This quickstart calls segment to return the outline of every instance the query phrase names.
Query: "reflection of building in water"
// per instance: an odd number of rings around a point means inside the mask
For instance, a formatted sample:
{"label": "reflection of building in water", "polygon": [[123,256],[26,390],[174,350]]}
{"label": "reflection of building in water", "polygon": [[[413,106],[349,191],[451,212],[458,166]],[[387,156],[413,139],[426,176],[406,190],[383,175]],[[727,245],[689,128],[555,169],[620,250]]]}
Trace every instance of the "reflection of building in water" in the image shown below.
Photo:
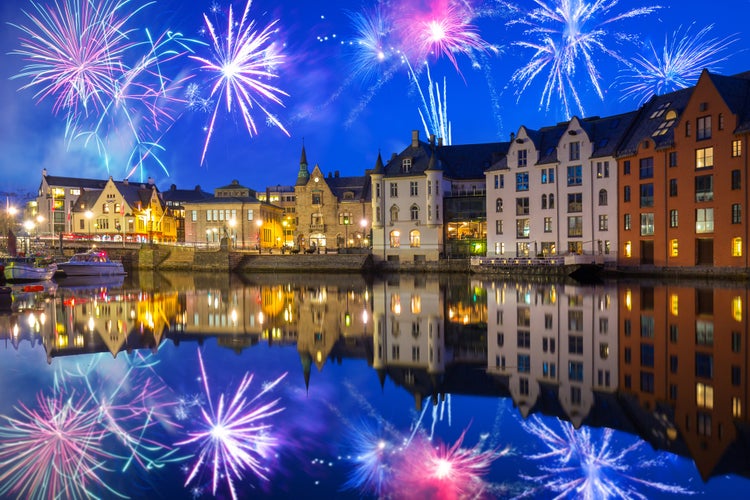
{"label": "reflection of building in water", "polygon": [[116,356],[118,352],[147,348],[155,350],[163,339],[163,335],[182,314],[177,291],[162,293],[149,293],[138,291],[104,290],[98,291],[79,291],[66,290],[58,294],[55,304],[55,329],[48,333],[43,340],[49,362],[53,357],[88,353],[109,352]]}
{"label": "reflection of building in water", "polygon": [[54,331],[56,311],[54,297],[54,291],[43,290],[34,292],[12,291],[12,298],[13,302],[11,311],[0,313],[0,339],[5,345],[6,349],[12,346],[17,351],[22,341],[28,341],[32,348],[41,343],[43,338],[49,336]]}
{"label": "reflection of building in water", "polygon": [[507,386],[522,415],[526,417],[537,404],[548,404],[547,395],[552,396],[552,404],[561,404],[564,414],[578,427],[593,408],[596,392],[615,392],[617,379],[617,336],[615,330],[617,323],[617,309],[614,303],[616,289],[614,285],[586,288],[556,284],[538,284],[498,282],[488,284],[487,329],[488,372],[499,377]]}
{"label": "reflection of building in water", "polygon": [[748,290],[743,288],[692,287],[675,285],[643,286],[636,284],[627,284],[619,286],[620,332],[620,385],[623,393],[635,399],[632,410],[642,427],[651,429],[649,438],[655,446],[683,453],[685,447],[694,460],[703,478],[740,470],[747,476],[750,466],[746,444],[750,435],[748,431],[748,322],[747,318]]}
{"label": "reflection of building in water", "polygon": [[[308,384],[312,364],[321,370],[326,360],[334,354],[338,356],[360,344],[363,338],[369,338],[372,332],[368,326],[371,320],[370,293],[367,288],[329,285],[316,286],[300,286],[296,302],[298,306],[298,324],[299,338],[297,346],[303,366],[305,379]],[[343,341],[344,345],[337,349]]]}

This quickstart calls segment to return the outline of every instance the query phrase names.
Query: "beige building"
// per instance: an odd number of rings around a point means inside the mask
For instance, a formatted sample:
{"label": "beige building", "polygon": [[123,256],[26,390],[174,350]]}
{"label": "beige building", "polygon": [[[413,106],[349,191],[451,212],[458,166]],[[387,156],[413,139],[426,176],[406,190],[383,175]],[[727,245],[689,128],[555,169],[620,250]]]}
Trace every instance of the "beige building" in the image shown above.
{"label": "beige building", "polygon": [[259,200],[255,191],[239,184],[238,180],[233,180],[231,184],[215,189],[213,197],[184,203],[185,214],[185,242],[193,244],[219,245],[223,237],[228,238],[234,248],[255,249],[262,251],[271,251],[275,248],[280,250],[284,233],[282,224],[283,211],[281,207]]}
{"label": "beige building", "polygon": [[305,149],[303,145],[298,176],[295,187],[296,203],[296,227],[294,231],[295,246],[301,249],[320,248],[344,249],[349,248],[366,248],[370,246],[369,230],[372,222],[370,198],[371,194],[369,175],[353,177],[341,177],[337,171],[325,177],[318,164],[309,172]]}

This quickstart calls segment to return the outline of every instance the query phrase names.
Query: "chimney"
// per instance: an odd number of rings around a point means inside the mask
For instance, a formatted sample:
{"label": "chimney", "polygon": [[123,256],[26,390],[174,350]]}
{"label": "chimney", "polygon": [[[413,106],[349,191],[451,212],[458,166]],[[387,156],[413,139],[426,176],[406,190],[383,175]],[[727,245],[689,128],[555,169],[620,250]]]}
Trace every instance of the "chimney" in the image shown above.
{"label": "chimney", "polygon": [[123,184],[127,186],[128,184],[129,186],[129,181],[126,177],[123,181]]}
{"label": "chimney", "polygon": [[438,147],[442,147],[443,145],[443,138],[441,137],[439,138],[438,139]]}
{"label": "chimney", "polygon": [[435,136],[434,134],[430,134],[429,139],[429,144],[432,146],[434,146],[435,142]]}
{"label": "chimney", "polygon": [[339,179],[340,173],[337,169],[334,173],[334,177]]}
{"label": "chimney", "polygon": [[148,179],[148,184],[150,185],[154,185],[155,183],[155,181],[153,177],[149,176]]}
{"label": "chimney", "polygon": [[412,133],[412,138],[411,147],[416,148],[418,147],[419,141],[419,131],[417,130],[413,130]]}
{"label": "chimney", "polygon": [[47,173],[47,169],[45,168],[43,168],[42,173],[42,175],[46,177],[48,175]]}
{"label": "chimney", "polygon": [[510,141],[513,142],[515,138],[515,134],[516,133],[512,132],[510,134]]}

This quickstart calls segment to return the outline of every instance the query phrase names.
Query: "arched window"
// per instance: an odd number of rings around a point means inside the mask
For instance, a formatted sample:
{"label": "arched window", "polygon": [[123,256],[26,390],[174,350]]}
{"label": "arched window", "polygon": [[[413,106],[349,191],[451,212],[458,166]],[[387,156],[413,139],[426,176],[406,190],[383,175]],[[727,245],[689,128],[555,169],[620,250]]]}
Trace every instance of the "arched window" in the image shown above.
{"label": "arched window", "polygon": [[541,207],[542,209],[546,209],[547,207],[547,195],[545,194],[543,194],[541,198]]}
{"label": "arched window", "polygon": [[607,192],[604,188],[599,191],[599,205],[602,206],[606,206],[608,203]]}
{"label": "arched window", "polygon": [[390,210],[390,214],[391,222],[393,222],[398,221],[398,217],[399,211],[398,207],[395,205],[393,205]]}
{"label": "arched window", "polygon": [[394,230],[390,232],[390,247],[392,248],[396,248],[400,247],[400,233],[398,230]]}
{"label": "arched window", "polygon": [[550,194],[549,197],[549,207],[550,209],[554,209],[555,207],[555,203],[554,194]]}
{"label": "arched window", "polygon": [[503,202],[502,198],[497,198],[496,201],[496,211],[497,213],[501,213],[503,210]]}
{"label": "arched window", "polygon": [[412,230],[410,233],[409,237],[410,241],[410,247],[415,248],[417,248],[421,246],[421,238],[420,231],[418,230]]}
{"label": "arched window", "polygon": [[412,222],[413,221],[418,221],[419,219],[419,207],[415,204],[410,207],[410,213]]}

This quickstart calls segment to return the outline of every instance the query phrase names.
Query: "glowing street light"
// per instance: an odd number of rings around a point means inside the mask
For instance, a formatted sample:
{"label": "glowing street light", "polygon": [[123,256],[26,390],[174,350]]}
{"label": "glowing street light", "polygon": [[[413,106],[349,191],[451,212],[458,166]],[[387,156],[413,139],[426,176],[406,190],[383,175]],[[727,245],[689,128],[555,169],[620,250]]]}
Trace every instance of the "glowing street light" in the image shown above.
{"label": "glowing street light", "polygon": [[257,244],[258,252],[261,253],[261,237],[260,235],[261,227],[263,223],[262,219],[258,219],[256,220],[257,232]]}
{"label": "glowing street light", "polygon": [[86,210],[84,214],[86,219],[88,220],[88,232],[89,240],[91,237],[91,219],[92,219],[94,215],[92,211],[90,210]]}

